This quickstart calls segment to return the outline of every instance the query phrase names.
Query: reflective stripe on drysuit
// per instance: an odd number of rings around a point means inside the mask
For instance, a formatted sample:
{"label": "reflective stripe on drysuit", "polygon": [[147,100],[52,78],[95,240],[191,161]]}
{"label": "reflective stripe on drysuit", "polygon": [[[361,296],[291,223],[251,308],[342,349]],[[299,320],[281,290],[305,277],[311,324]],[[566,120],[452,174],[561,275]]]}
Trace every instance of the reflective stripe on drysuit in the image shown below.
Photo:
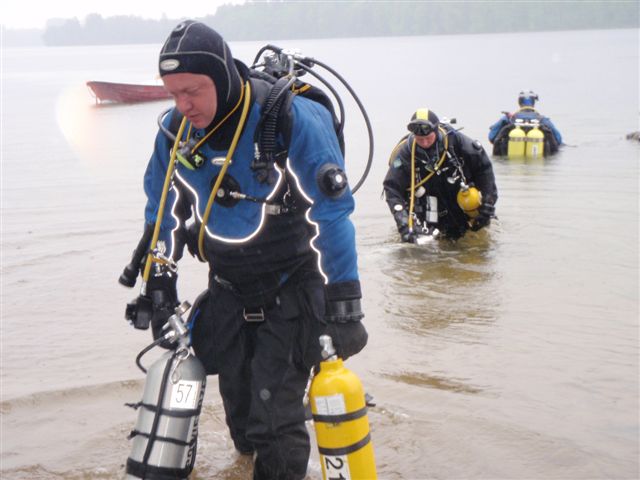
{"label": "reflective stripe on drysuit", "polygon": [[[330,114],[318,103],[296,96],[292,105],[293,124],[287,169],[293,187],[300,187],[299,193],[312,203],[308,212],[301,211],[302,218],[316,230],[312,246],[296,246],[309,251],[314,250],[318,256],[319,266],[328,283],[358,280],[353,226],[348,218],[355,205],[349,189],[340,198],[329,198],[321,193],[316,180],[317,172],[323,164],[334,163],[344,168],[344,161],[332,126]],[[224,158],[226,151],[214,151],[207,144],[200,151],[208,159],[202,167],[196,170],[189,170],[181,164],[177,164],[175,185],[170,191],[159,239],[165,242],[168,256],[176,261],[182,256],[180,240],[180,215],[191,216],[192,209],[200,219],[211,189],[211,185],[220,167],[211,164],[211,158]],[[214,203],[207,227],[206,246],[208,254],[213,253],[212,263],[215,270],[215,253],[219,249],[229,255],[228,245],[243,246],[242,256],[246,256],[246,247],[259,249],[260,237],[259,232],[268,218],[264,211],[264,204],[242,200],[230,208]],[[228,172],[240,185],[241,192],[259,198],[266,198],[274,191],[274,187],[257,181],[250,167],[254,152],[253,135],[259,116],[259,105],[254,104],[230,166]],[[145,189],[148,199],[145,215],[149,224],[155,220],[163,179],[169,157],[170,141],[160,132],[156,140],[155,154],[151,159],[145,175]],[[189,208],[180,207],[180,200],[188,202]]]}

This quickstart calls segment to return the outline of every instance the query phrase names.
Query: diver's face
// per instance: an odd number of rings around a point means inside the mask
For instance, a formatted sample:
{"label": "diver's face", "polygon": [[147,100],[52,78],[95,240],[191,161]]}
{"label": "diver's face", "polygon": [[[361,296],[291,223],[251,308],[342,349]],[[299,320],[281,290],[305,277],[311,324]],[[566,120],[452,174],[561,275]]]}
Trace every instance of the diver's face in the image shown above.
{"label": "diver's face", "polygon": [[182,73],[176,73],[174,74],[164,75],[162,78],[165,88],[173,97],[176,107],[192,124],[195,128],[205,128],[210,124],[215,116],[217,109],[217,93],[215,85],[210,77],[202,74]]}
{"label": "diver's face", "polygon": [[435,143],[436,139],[436,132],[432,132],[427,135],[423,136],[424,135],[415,135],[415,138],[417,145],[424,149],[428,149],[429,148]]}

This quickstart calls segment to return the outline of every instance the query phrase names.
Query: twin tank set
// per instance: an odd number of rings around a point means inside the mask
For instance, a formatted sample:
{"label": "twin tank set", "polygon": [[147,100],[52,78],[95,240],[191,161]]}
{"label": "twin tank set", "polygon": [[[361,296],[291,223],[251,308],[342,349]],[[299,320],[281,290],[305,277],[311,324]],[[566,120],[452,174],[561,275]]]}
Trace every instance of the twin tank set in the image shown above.
{"label": "twin tank set", "polygon": [[544,134],[540,129],[537,122],[527,123],[516,121],[514,128],[508,134],[507,156],[510,158],[537,158],[544,156]]}

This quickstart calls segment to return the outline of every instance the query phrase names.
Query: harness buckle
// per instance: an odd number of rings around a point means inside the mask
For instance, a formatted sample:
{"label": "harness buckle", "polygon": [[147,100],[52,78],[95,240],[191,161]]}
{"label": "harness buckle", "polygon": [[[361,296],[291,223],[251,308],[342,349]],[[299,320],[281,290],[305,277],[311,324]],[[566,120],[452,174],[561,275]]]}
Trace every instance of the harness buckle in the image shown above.
{"label": "harness buckle", "polygon": [[285,212],[283,206],[275,204],[265,204],[265,213],[268,215],[279,215]]}
{"label": "harness buckle", "polygon": [[243,316],[246,322],[263,322],[265,319],[263,308],[259,307],[255,309],[251,309],[243,308]]}

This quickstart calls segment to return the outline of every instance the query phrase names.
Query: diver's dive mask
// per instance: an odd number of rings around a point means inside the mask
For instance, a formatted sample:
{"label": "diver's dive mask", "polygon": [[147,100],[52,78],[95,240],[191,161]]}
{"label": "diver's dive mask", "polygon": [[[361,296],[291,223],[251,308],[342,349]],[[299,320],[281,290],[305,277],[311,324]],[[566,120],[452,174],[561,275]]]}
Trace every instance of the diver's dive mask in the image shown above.
{"label": "diver's dive mask", "polygon": [[437,124],[433,124],[433,123],[427,120],[421,119],[417,119],[411,121],[407,126],[408,130],[415,135],[422,136],[426,136],[433,132],[435,132],[437,128]]}

